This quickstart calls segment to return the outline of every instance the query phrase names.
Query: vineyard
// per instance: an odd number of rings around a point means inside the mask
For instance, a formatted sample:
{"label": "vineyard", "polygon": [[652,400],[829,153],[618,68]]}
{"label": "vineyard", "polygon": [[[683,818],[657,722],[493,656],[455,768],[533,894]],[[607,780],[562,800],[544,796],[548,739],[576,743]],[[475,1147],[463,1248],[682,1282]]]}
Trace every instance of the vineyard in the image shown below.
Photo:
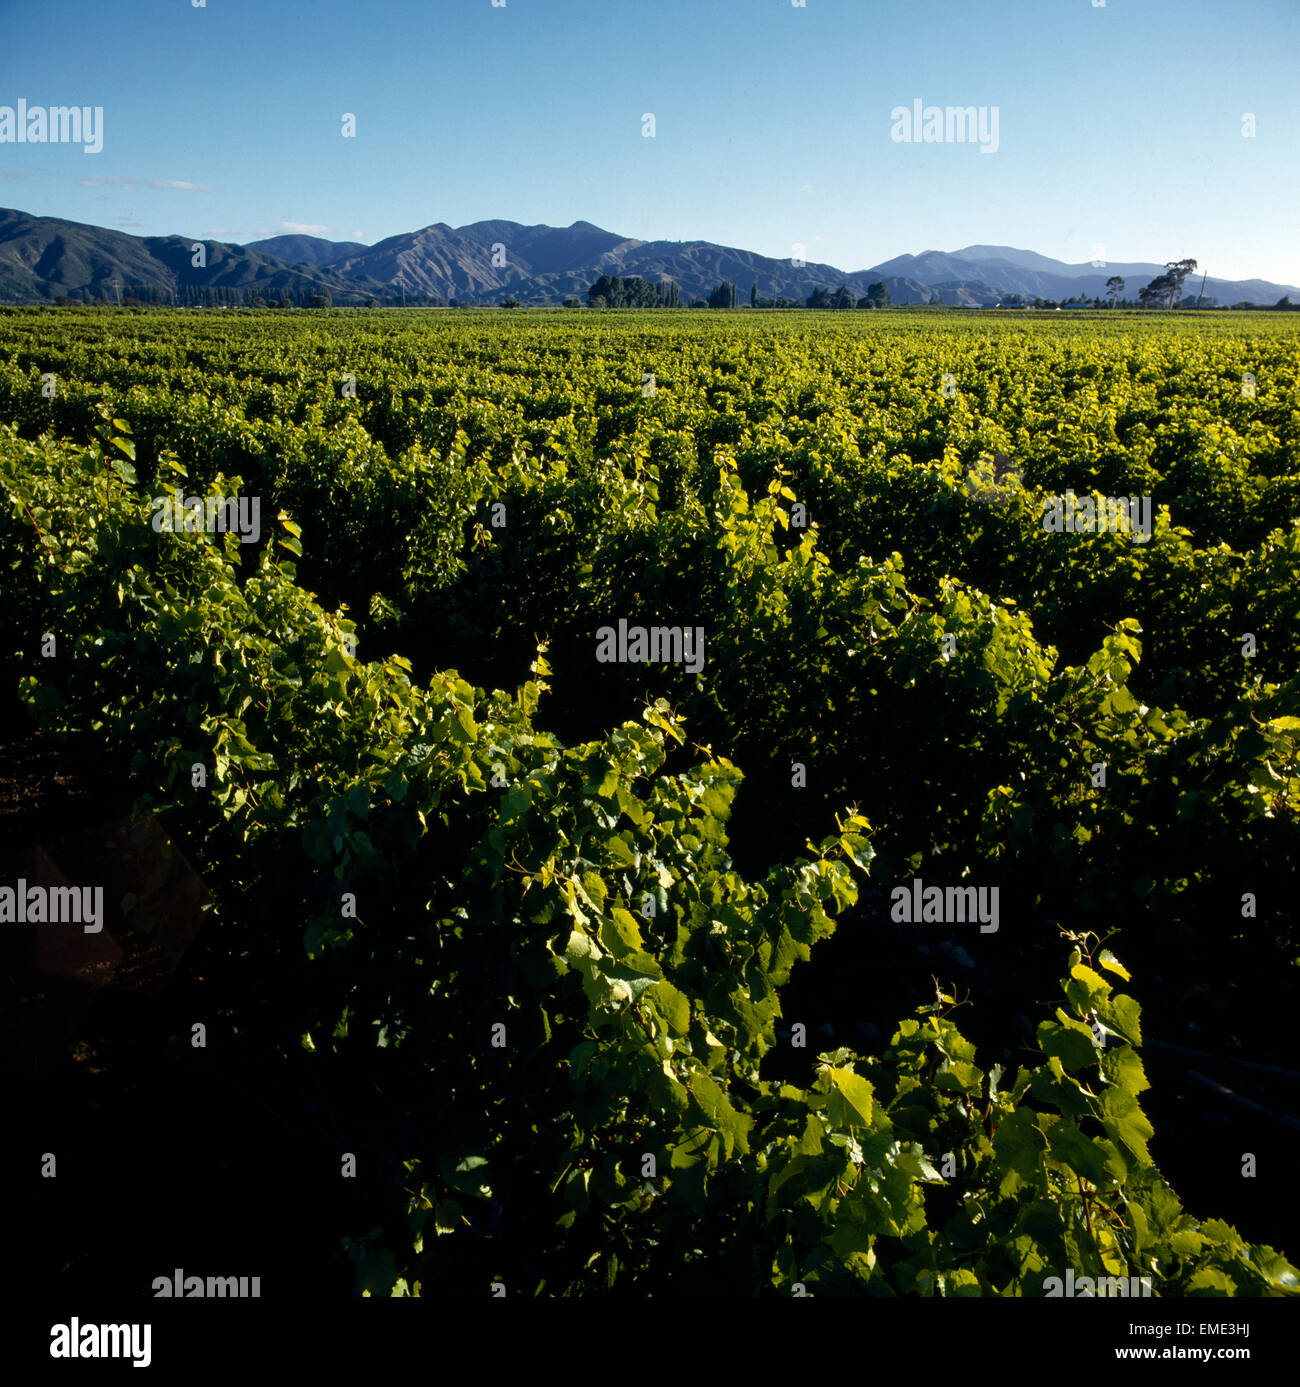
{"label": "vineyard", "polygon": [[[200,1089],[242,1126],[202,1176],[221,1216],[190,1211],[183,1244],[163,1213],[126,1270],[143,1288],[191,1247],[251,1246],[312,1294],[825,1295],[1046,1296],[1053,1278],[1147,1278],[1156,1296],[1281,1296],[1300,1292],[1292,1176],[1300,1149],[1300,1068],[1286,1030],[1300,1000],[1300,344],[1288,315],[537,311],[136,312],[0,309],[0,677],[10,739],[65,760],[109,818],[159,833],[204,887],[203,922],[165,989],[99,998],[83,1033],[108,1104]],[[5,999],[7,1063],[34,1131],[54,1098],[95,1090],[84,1069],[29,1025],[31,974],[12,966]],[[49,1208],[84,1276],[123,1266],[78,1220]],[[147,884],[106,896],[105,931],[137,940]],[[6,819],[0,866],[50,843]],[[140,1142],[166,1141],[165,1114],[143,1115]],[[239,1214],[239,1179],[259,1191],[256,1217]],[[92,1139],[69,1107],[66,1142]]]}

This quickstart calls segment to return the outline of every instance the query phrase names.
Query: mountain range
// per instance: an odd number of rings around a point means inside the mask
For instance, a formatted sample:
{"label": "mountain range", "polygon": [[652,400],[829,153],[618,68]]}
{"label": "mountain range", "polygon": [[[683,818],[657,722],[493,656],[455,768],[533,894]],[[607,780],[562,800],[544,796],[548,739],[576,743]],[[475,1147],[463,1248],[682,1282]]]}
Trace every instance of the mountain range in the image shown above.
{"label": "mountain range", "polygon": [[[255,293],[268,301],[308,302],[313,295],[327,295],[334,304],[385,302],[495,304],[506,296],[525,304],[559,304],[567,297],[582,298],[600,275],[638,276],[654,283],[670,279],[678,283],[684,304],[706,296],[718,282],[734,282],[744,303],[755,281],[760,297],[802,301],[818,287],[831,291],[844,284],[859,299],[873,283],[884,281],[895,304],[939,303],[991,307],[1013,295],[1054,300],[1106,298],[1106,280],[1116,274],[1125,280],[1123,297],[1131,299],[1165,268],[1156,263],[1067,264],[1029,251],[986,245],[900,256],[865,270],[848,272],[820,262],[802,265],[704,241],[640,241],[579,221],[564,229],[492,219],[457,228],[438,223],[370,245],[293,233],[240,245],[191,236],[139,237],[96,226],[0,208],[0,302],[37,303],[63,298],[119,300],[134,297],[158,302],[241,302]],[[1188,279],[1184,298],[1270,306],[1284,296],[1300,301],[1300,288],[1258,279],[1242,281]]]}

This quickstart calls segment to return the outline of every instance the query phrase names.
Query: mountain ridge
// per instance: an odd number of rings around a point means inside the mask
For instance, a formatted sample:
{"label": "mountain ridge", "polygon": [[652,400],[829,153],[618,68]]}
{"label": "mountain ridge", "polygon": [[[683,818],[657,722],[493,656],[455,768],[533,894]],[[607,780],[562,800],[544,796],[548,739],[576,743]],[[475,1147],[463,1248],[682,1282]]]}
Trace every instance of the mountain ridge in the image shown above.
{"label": "mountain ridge", "polygon": [[[0,208],[0,301],[35,304],[63,297],[195,302],[242,295],[301,302],[322,294],[341,304],[387,301],[494,303],[506,296],[528,304],[558,304],[568,297],[582,298],[599,275],[637,276],[654,283],[676,281],[684,303],[706,297],[717,282],[735,282],[743,303],[756,280],[760,297],[804,301],[816,288],[833,291],[843,284],[859,299],[873,282],[884,281],[894,302],[994,306],[1011,295],[1065,301],[1104,298],[1112,274],[1126,279],[1123,297],[1133,300],[1149,280],[1164,272],[1164,264],[1141,262],[1072,265],[1016,247],[976,244],[951,252],[931,250],[897,256],[865,270],[846,271],[816,261],[801,264],[703,240],[642,242],[579,220],[564,228],[487,218],[455,229],[442,221],[367,244],[294,233],[239,244],[189,236],[141,237],[92,225]],[[1206,277],[1204,295],[1212,301],[1270,306],[1285,295],[1300,299],[1300,288],[1259,279],[1236,281]],[[1195,276],[1187,281],[1185,300],[1201,291]],[[195,243],[202,243],[204,265],[192,265]]]}

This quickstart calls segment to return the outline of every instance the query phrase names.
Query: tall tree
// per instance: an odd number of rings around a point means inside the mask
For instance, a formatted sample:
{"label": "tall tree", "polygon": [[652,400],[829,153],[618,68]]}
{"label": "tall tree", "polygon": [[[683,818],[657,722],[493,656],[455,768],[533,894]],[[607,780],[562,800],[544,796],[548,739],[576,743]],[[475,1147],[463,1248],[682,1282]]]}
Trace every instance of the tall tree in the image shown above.
{"label": "tall tree", "polygon": [[864,307],[872,309],[889,307],[890,301],[890,296],[887,284],[883,280],[869,284],[866,295],[859,302],[859,307]]}
{"label": "tall tree", "polygon": [[1168,272],[1168,305],[1171,309],[1181,297],[1183,283],[1189,273],[1197,267],[1196,259],[1187,258],[1176,262],[1166,262],[1165,268]]}
{"label": "tall tree", "polygon": [[615,306],[613,301],[615,280],[606,275],[601,275],[597,281],[590,286],[587,295],[588,306],[597,307]]}
{"label": "tall tree", "polygon": [[756,308],[758,300],[757,282],[755,278],[751,286],[750,303],[751,308]]}
{"label": "tall tree", "polygon": [[1112,276],[1107,281],[1105,287],[1113,309],[1119,297],[1125,287],[1125,280],[1119,276]]}
{"label": "tall tree", "polygon": [[1139,306],[1146,308],[1151,308],[1159,306],[1163,303],[1168,304],[1175,286],[1175,282],[1170,275],[1162,275],[1154,278],[1139,291]]}

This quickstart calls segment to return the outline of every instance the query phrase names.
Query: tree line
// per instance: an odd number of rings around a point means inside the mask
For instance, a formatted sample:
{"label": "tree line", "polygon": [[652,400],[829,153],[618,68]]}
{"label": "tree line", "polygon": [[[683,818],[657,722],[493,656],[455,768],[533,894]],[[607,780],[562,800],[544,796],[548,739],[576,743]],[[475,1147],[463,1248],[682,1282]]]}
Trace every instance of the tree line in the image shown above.
{"label": "tree line", "polygon": [[[1106,301],[1099,297],[1056,300],[1013,293],[1004,295],[997,307],[1048,309],[1063,308],[1174,308],[1182,306],[1219,306],[1215,300],[1204,301],[1200,295],[1186,305],[1182,303],[1184,281],[1198,267],[1195,259],[1189,258],[1165,264],[1165,273],[1157,276],[1141,289],[1136,300],[1121,298],[1127,283],[1121,276],[1110,276],[1105,285]],[[682,303],[678,286],[672,281],[656,286],[639,277],[601,276],[586,292],[589,307],[679,307]],[[818,287],[803,300],[777,296],[760,298],[756,281],[752,283],[749,296],[750,308],[871,309],[890,307],[889,286],[883,281],[872,283],[864,296],[857,298],[845,283],[833,291]],[[714,286],[706,298],[694,298],[689,307],[734,309],[740,305],[737,284],[724,281]],[[1282,310],[1298,307],[1285,298],[1272,307]],[[580,307],[577,298],[565,299],[565,307]],[[1234,308],[1256,307],[1243,301]]]}
{"label": "tree line", "polygon": [[[642,278],[603,275],[588,288],[586,298],[588,307],[603,308],[684,307],[679,287],[674,281],[654,285]],[[858,298],[844,285],[832,293],[819,287],[803,301],[779,296],[767,298],[759,297],[756,279],[749,292],[749,306],[753,308],[793,308],[798,307],[843,309],[888,307],[890,302],[889,290],[885,282],[872,283],[863,297]],[[688,305],[692,308],[737,308],[740,302],[738,285],[725,281],[713,286],[707,298],[696,298]],[[579,307],[578,299],[565,299],[565,307]]]}

